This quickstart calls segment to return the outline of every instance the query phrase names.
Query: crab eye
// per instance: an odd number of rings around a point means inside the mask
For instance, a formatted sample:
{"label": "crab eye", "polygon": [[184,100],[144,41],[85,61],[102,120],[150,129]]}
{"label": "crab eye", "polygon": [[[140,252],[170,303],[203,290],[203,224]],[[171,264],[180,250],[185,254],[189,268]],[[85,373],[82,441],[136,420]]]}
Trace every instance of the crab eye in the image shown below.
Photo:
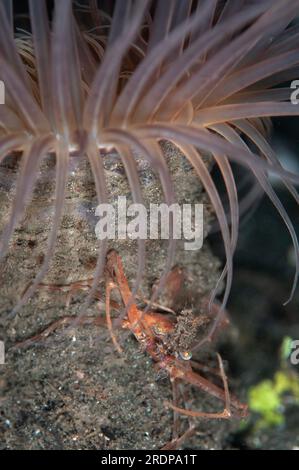
{"label": "crab eye", "polygon": [[158,336],[165,336],[166,334],[165,328],[163,326],[159,325],[155,325],[152,329],[153,329],[154,334]]}
{"label": "crab eye", "polygon": [[182,359],[186,361],[191,359],[192,358],[192,354],[191,351],[182,351],[184,352],[179,352],[179,354],[181,358]]}

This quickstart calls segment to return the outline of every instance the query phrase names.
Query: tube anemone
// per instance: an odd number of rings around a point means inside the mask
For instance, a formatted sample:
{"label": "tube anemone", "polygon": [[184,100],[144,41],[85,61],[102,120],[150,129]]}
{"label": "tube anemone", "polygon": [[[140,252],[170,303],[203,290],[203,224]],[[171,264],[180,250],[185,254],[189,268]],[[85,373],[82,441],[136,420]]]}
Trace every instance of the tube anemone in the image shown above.
{"label": "tube anemone", "polygon": [[[237,162],[251,172],[279,212],[292,237],[296,256],[296,271],[291,296],[296,286],[299,267],[297,238],[292,224],[269,181],[270,173],[277,174],[298,203],[298,195],[294,186],[299,182],[299,176],[291,173],[282,167],[267,140],[271,116],[299,116],[299,107],[290,102],[291,90],[276,85],[298,78],[299,62],[298,25],[292,23],[298,12],[299,0],[243,1],[240,9],[234,1],[196,0],[116,1],[101,9],[101,2],[91,0],[78,4],[70,0],[56,1],[53,13],[49,11],[45,0],[29,0],[28,34],[13,28],[13,9],[11,1],[1,1],[0,6],[0,79],[5,83],[6,101],[0,108],[0,162],[17,151],[21,164],[12,211],[1,237],[1,259],[6,255],[13,232],[23,217],[26,206],[32,195],[40,163],[47,154],[54,153],[56,161],[55,213],[47,251],[41,267],[32,284],[15,308],[15,312],[28,300],[47,272],[57,240],[57,234],[63,213],[69,160],[76,151],[86,155],[93,173],[99,203],[107,203],[108,199],[102,156],[107,148],[113,148],[120,156],[129,182],[134,202],[141,203],[142,197],[135,159],[135,152],[142,154],[159,176],[165,200],[169,205],[175,201],[171,177],[159,142],[168,140],[179,149],[194,168],[211,201],[221,230],[226,256],[226,265],[219,281],[227,278],[222,307],[226,305],[231,286],[233,270],[233,255],[237,244],[239,219],[238,197],[231,162]],[[203,153],[209,155],[220,170],[228,193],[229,215],[225,212],[222,200],[202,157]],[[91,295],[103,273],[109,243],[101,242]],[[136,292],[142,276],[145,260],[144,242],[139,240]],[[174,255],[174,240],[170,240],[165,273],[172,266]],[[222,308],[210,334],[214,331],[223,312]]]}

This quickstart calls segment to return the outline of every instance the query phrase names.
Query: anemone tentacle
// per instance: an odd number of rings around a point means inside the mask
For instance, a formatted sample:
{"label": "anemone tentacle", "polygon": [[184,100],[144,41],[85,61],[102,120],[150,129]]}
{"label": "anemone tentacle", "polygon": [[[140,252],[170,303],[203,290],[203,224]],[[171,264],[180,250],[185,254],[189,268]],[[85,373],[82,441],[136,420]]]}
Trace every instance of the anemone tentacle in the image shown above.
{"label": "anemone tentacle", "polygon": [[[50,13],[47,0],[29,0],[28,31],[17,28],[13,18],[12,2],[0,2],[0,78],[5,84],[5,104],[0,105],[0,163],[15,152],[21,156],[21,166],[11,215],[1,237],[1,259],[6,255],[14,229],[22,219],[27,203],[32,195],[40,164],[46,153],[52,153],[56,160],[56,187],[53,226],[48,239],[48,249],[44,261],[31,286],[15,308],[14,313],[29,299],[49,268],[57,240],[57,235],[62,217],[68,173],[68,163],[74,152],[83,152],[92,170],[98,201],[105,204],[109,199],[102,156],[105,149],[115,149],[123,165],[134,203],[143,204],[143,198],[135,158],[136,151],[145,158],[158,177],[166,204],[175,202],[172,178],[161,145],[162,140],[173,143],[191,164],[209,197],[219,223],[226,254],[226,264],[210,300],[215,297],[220,282],[226,277],[221,313],[227,301],[232,281],[233,255],[237,244],[241,206],[231,162],[242,165],[255,177],[282,217],[292,237],[296,255],[296,271],[292,295],[298,278],[298,243],[292,223],[269,182],[269,175],[273,173],[279,176],[298,204],[299,198],[295,187],[299,182],[299,176],[283,168],[271,147],[267,136],[271,127],[270,118],[276,116],[299,116],[299,107],[290,102],[291,90],[285,83],[299,78],[298,24],[294,23],[299,7],[299,0],[230,1],[208,0],[153,0],[111,1],[109,8],[101,9],[101,2],[86,0],[81,6],[71,0],[55,1],[54,11]],[[202,159],[202,153],[208,154],[221,172],[228,199],[228,214],[210,174]],[[94,281],[86,303],[91,299],[104,270],[108,244],[107,240],[100,243]],[[145,243],[139,239],[137,275],[133,294],[137,294],[145,269]],[[165,270],[152,300],[159,294],[175,256],[175,240],[170,236]],[[247,197],[251,202],[254,192]]]}

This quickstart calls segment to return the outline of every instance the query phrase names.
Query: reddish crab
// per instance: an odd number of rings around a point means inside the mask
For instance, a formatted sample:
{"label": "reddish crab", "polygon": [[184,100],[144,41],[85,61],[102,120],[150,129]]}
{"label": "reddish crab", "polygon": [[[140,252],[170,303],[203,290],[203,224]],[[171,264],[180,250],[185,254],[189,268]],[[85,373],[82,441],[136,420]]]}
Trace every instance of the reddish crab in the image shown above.
{"label": "reddish crab", "polygon": [[224,419],[228,418],[233,414],[240,417],[244,417],[247,412],[247,407],[229,394],[227,382],[221,358],[219,354],[217,354],[221,376],[223,381],[224,389],[220,388],[197,373],[193,371],[189,360],[191,356],[190,352],[171,353],[163,339],[174,331],[174,321],[159,313],[153,312],[143,312],[139,310],[136,304],[132,299],[132,295],[124,271],[120,256],[113,250],[108,254],[107,269],[112,279],[107,285],[106,294],[106,312],[108,325],[112,339],[118,351],[122,351],[112,330],[112,325],[110,315],[110,293],[113,288],[117,288],[121,295],[124,304],[127,309],[127,316],[123,323],[123,327],[129,329],[134,335],[138,341],[149,354],[160,369],[165,369],[169,375],[171,381],[174,383],[179,380],[186,382],[198,388],[223,401],[225,405],[223,412],[210,413],[195,411],[181,408],[174,404],[167,402],[168,406],[178,413],[192,417],[200,417]]}

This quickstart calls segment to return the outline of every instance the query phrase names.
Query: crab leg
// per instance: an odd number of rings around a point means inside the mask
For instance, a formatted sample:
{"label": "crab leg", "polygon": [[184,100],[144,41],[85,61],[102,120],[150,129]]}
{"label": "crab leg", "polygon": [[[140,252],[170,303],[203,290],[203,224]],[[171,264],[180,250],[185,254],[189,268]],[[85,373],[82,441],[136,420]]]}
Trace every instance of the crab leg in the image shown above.
{"label": "crab leg", "polygon": [[[121,260],[119,256],[115,251],[111,251],[108,255],[108,260],[107,267],[111,272],[112,278],[115,278],[117,284],[123,301],[126,306],[131,304],[128,310],[128,317],[129,321],[132,326],[137,325],[141,322],[142,313],[137,307],[135,303],[131,302],[132,298],[131,291],[124,272]],[[136,335],[141,332],[142,328],[137,326],[136,327],[136,332],[133,333]]]}
{"label": "crab leg", "polygon": [[217,355],[219,363],[220,371],[224,386],[224,390],[209,381],[195,372],[191,369],[182,368],[179,363],[168,367],[171,378],[180,379],[194,386],[225,402],[225,407],[222,413],[208,413],[193,411],[178,407],[167,401],[166,405],[177,412],[188,416],[227,419],[232,415],[231,407],[242,417],[246,416],[247,412],[247,406],[241,403],[234,397],[230,397],[227,383],[227,379],[224,370],[222,361],[220,356],[218,353]]}

